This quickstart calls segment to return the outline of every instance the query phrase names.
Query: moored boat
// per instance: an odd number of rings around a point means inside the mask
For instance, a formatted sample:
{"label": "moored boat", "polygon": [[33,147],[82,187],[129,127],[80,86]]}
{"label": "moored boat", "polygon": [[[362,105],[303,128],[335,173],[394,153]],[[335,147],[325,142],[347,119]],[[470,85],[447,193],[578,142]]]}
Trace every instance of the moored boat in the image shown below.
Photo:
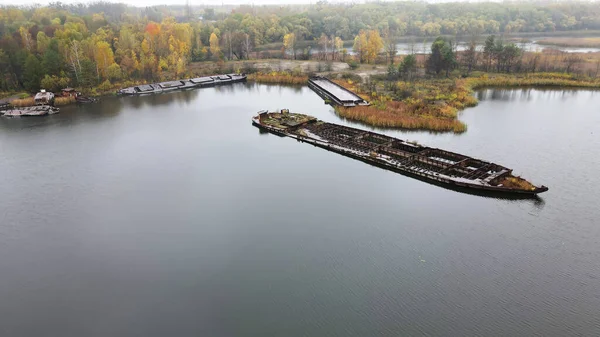
{"label": "moored boat", "polygon": [[262,111],[252,119],[253,125],[278,135],[289,137],[384,168],[409,176],[438,185],[475,194],[486,192],[505,195],[533,196],[548,190],[546,186],[536,186],[521,177],[512,174],[513,170],[501,165],[452,152],[411,143],[381,134],[321,121],[307,115],[291,113],[286,109],[279,112]]}

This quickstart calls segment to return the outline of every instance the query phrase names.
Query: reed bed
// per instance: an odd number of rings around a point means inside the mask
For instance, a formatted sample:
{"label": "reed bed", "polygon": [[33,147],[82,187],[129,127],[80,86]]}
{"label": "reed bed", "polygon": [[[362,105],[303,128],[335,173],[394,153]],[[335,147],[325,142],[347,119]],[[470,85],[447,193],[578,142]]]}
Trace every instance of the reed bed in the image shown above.
{"label": "reed bed", "polygon": [[16,107],[23,107],[34,106],[35,104],[35,102],[34,97],[26,97],[28,98],[17,99],[10,101],[10,104]]}
{"label": "reed bed", "polygon": [[600,47],[600,37],[551,37],[540,40],[536,42],[543,45],[551,45],[565,47],[578,47],[589,48]]}
{"label": "reed bed", "polygon": [[392,102],[395,104],[388,104],[387,108],[383,110],[378,109],[373,106],[361,106],[349,108],[341,107],[336,108],[337,113],[342,117],[355,121],[362,122],[366,124],[380,127],[412,129],[417,130],[428,130],[433,131],[463,133],[467,128],[465,124],[456,119],[437,117],[406,112],[406,106],[401,102]]}
{"label": "reed bed", "polygon": [[517,76],[503,75],[492,76],[484,75],[480,77],[458,80],[457,81],[464,81],[464,85],[471,90],[488,87],[558,87],[581,88],[600,88],[600,81],[597,79],[579,79],[571,75],[566,74],[544,73],[539,74],[531,74],[520,77]]}
{"label": "reed bed", "polygon": [[75,97],[70,96],[68,97],[56,97],[55,100],[54,104],[55,106],[59,106],[71,104],[76,102],[76,101]]}
{"label": "reed bed", "polygon": [[306,84],[308,80],[308,76],[306,75],[295,74],[287,72],[279,72],[261,73],[257,73],[249,74],[247,79],[258,83],[281,84],[299,85]]}
{"label": "reed bed", "polygon": [[337,80],[336,83],[358,94],[363,98],[371,102],[371,106],[363,106],[348,108],[340,107],[335,110],[342,117],[374,126],[382,127],[411,129],[461,133],[467,131],[467,126],[457,119],[458,110],[470,106],[476,105],[477,101],[471,94],[469,88],[462,86],[455,86],[451,81],[411,83],[403,82],[396,83],[398,90],[411,90],[411,96],[401,101],[393,100],[388,96],[375,93],[368,94],[363,91],[358,84],[351,81],[341,81]]}

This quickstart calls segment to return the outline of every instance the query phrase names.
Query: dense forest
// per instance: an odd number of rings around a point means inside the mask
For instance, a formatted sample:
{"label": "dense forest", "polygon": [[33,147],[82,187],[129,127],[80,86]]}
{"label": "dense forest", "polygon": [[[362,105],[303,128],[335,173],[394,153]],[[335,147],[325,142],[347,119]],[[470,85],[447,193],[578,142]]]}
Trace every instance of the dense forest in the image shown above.
{"label": "dense forest", "polygon": [[[360,61],[370,62],[391,41],[404,36],[435,37],[447,34],[455,39],[469,39],[473,36],[502,35],[532,32],[546,32],[600,29],[600,6],[592,2],[460,3],[429,4],[424,2],[378,2],[362,4],[331,4],[321,1],[314,5],[276,6],[249,6],[206,8],[183,6],[164,6],[140,8],[125,5],[100,2],[87,5],[65,5],[58,2],[44,7],[0,6],[0,91],[24,89],[32,92],[42,87],[52,90],[68,85],[109,87],[112,83],[130,79],[157,79],[164,73],[179,75],[186,74],[189,62],[209,60],[246,59],[258,50],[278,42],[295,57],[299,44],[304,41],[316,41],[316,47],[335,55],[342,53],[343,41],[353,40]],[[427,65],[436,73],[446,70],[455,60],[447,61],[448,55],[443,41],[439,40],[435,48],[439,49],[438,62]],[[511,67],[503,61],[502,67]]]}

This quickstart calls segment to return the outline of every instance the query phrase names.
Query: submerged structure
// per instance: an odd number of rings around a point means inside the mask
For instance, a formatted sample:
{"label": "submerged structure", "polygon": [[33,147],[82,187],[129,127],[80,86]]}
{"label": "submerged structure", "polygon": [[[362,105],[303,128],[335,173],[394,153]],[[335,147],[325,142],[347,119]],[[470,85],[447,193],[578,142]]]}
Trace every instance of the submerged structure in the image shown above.
{"label": "submerged structure", "polygon": [[41,116],[55,114],[59,112],[59,108],[54,107],[49,105],[41,105],[37,106],[25,107],[9,109],[1,111],[0,110],[0,114],[9,117],[32,116]]}
{"label": "submerged structure", "polygon": [[387,169],[441,186],[468,192],[476,192],[499,193],[505,195],[532,196],[549,190],[544,186],[536,186],[524,179],[512,174],[512,170],[501,165],[452,152],[411,143],[381,134],[321,121],[307,115],[291,113],[286,109],[279,112],[260,111],[252,120],[253,125],[277,135],[289,137]]}
{"label": "submerged structure", "polygon": [[146,84],[120,89],[116,94],[123,95],[147,95],[172,91],[177,90],[183,90],[227,84],[245,81],[247,76],[244,74],[225,74],[181,80],[170,81],[151,84]]}
{"label": "submerged structure", "polygon": [[341,106],[348,107],[361,106],[359,105],[366,106],[371,104],[356,94],[337,84],[324,77],[315,76],[309,79],[308,86],[324,99]]}

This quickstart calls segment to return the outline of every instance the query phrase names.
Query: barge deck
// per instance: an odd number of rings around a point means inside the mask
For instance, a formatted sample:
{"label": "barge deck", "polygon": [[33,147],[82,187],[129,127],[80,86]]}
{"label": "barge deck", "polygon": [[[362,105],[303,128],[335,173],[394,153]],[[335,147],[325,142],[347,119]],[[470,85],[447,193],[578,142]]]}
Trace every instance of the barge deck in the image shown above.
{"label": "barge deck", "polygon": [[308,86],[320,96],[326,100],[333,102],[338,105],[346,107],[352,107],[361,105],[364,106],[371,104],[356,94],[337,84],[324,77],[314,77],[309,79]]}
{"label": "barge deck", "polygon": [[512,174],[512,170],[501,165],[445,150],[415,144],[381,134],[321,121],[311,116],[290,113],[286,110],[274,113],[263,111],[252,119],[252,123],[257,127],[278,135],[290,137],[331,151],[434,184],[452,189],[474,194],[530,197],[549,190],[544,186],[536,186],[524,179]]}

